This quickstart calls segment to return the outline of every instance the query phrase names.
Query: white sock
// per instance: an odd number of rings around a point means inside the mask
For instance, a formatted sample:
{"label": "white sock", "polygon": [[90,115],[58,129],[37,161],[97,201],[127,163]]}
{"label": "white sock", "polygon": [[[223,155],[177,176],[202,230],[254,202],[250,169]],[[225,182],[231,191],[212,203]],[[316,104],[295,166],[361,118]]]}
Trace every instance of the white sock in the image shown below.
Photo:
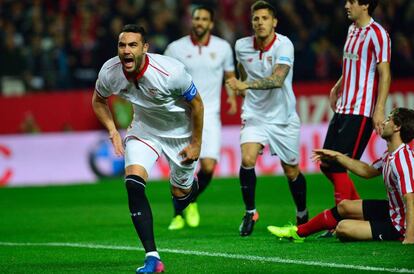
{"label": "white sock", "polygon": [[256,209],[252,209],[254,210],[246,210],[247,213],[253,213],[253,215],[256,211]]}
{"label": "white sock", "polygon": [[146,257],[151,256],[155,257],[159,259],[160,259],[160,257],[157,251],[150,251],[152,252],[147,252],[146,255]]}

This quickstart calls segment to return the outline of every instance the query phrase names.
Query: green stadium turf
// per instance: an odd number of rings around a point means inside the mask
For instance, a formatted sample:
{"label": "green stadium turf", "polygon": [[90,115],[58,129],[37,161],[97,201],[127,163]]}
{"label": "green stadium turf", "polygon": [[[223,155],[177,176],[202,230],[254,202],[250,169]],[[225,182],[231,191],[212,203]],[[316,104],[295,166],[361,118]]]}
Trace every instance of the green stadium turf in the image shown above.
{"label": "green stadium turf", "polygon": [[[153,210],[156,241],[167,273],[414,273],[414,246],[404,246],[398,242],[384,242],[342,243],[335,239],[318,239],[314,236],[309,238],[301,245],[277,239],[267,232],[266,225],[283,225],[294,220],[295,209],[284,177],[259,177],[256,197],[260,218],[251,237],[242,238],[237,234],[243,211],[238,179],[215,179],[198,202],[201,215],[201,227],[173,232],[167,230],[172,214],[169,186],[167,182],[150,182],[147,191]],[[129,217],[125,190],[121,177],[91,185],[14,188],[0,188],[0,273],[134,273],[135,268],[143,263],[144,254]],[[333,206],[332,186],[322,175],[308,175],[308,204],[312,217],[323,209]],[[368,181],[357,179],[357,186],[363,198],[385,198],[385,192],[381,179]]]}

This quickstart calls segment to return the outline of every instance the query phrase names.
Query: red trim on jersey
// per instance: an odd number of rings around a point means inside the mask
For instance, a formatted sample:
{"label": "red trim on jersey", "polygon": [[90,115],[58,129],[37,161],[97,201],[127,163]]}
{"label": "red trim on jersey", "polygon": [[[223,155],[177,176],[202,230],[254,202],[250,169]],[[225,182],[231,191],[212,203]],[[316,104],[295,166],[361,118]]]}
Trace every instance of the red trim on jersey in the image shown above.
{"label": "red trim on jersey", "polygon": [[149,59],[148,55],[145,54],[145,58],[144,62],[145,62],[143,67],[139,72],[139,73],[135,71],[132,73],[130,73],[126,72],[123,68],[122,70],[125,76],[129,81],[132,80],[139,80],[144,74],[147,69],[149,63]]}
{"label": "red trim on jersey", "polygon": [[358,136],[355,143],[354,149],[352,154],[352,158],[355,158],[355,156],[357,152],[359,146],[362,138],[362,135],[364,131],[367,120],[367,117],[363,117],[361,125],[359,131]]}
{"label": "red trim on jersey", "polygon": [[190,35],[190,39],[194,46],[208,46],[210,41],[211,35],[212,34],[209,34],[206,42],[204,43],[199,42],[201,41],[196,40],[192,32]]}
{"label": "red trim on jersey", "polygon": [[[412,188],[414,188],[413,169],[412,164],[410,160],[409,149],[407,149],[406,145],[403,152],[406,160],[405,163],[407,163],[408,175],[407,179],[404,175],[404,172],[403,175],[404,179],[402,184],[401,185],[402,193],[403,195],[407,193],[406,182],[408,181]],[[402,171],[402,166],[401,169]]]}
{"label": "red trim on jersey", "polygon": [[258,45],[257,40],[255,36],[253,36],[253,46],[255,50],[259,50],[260,51],[259,56],[260,59],[262,59],[262,54],[270,49],[273,45],[277,38],[277,34],[275,32],[274,34],[274,38],[266,45],[265,45],[263,49],[260,49]]}
{"label": "red trim on jersey", "polygon": [[170,75],[166,72],[158,68],[151,64],[149,64],[150,66],[163,74],[167,76],[168,76]]}
{"label": "red trim on jersey", "polygon": [[[405,219],[405,206],[401,196],[400,196],[398,192],[393,194],[393,196],[395,199],[397,203],[392,208],[395,212],[396,216],[392,219],[393,223],[400,226],[403,232],[404,231],[405,231],[404,227]],[[399,181],[395,181],[393,179],[390,171],[389,180],[389,184],[392,184],[394,189],[398,190],[399,189],[397,185],[399,183],[401,183],[401,175],[404,175],[401,164],[401,158],[399,154],[400,152],[404,147],[402,147],[392,155],[390,156],[394,158],[394,162],[397,169],[398,176],[397,180],[399,179]],[[399,223],[397,223],[395,219],[399,214],[401,218]],[[390,199],[390,202],[393,203],[393,199]]]}
{"label": "red trim on jersey", "polygon": [[126,137],[128,138],[132,138],[136,139],[136,140],[141,142],[146,145],[154,151],[157,155],[157,161],[160,156],[158,152],[149,144],[141,139],[135,136],[131,135],[131,136]]}

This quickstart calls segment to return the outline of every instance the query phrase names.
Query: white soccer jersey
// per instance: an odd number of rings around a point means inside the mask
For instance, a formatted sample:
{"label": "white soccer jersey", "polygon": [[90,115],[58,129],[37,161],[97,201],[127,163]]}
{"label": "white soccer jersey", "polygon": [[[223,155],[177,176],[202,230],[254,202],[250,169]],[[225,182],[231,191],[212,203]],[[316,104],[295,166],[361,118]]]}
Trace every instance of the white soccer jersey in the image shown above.
{"label": "white soccer jersey", "polygon": [[119,57],[115,57],[107,61],[100,70],[96,86],[96,91],[103,97],[108,97],[113,94],[117,95],[129,101],[133,104],[134,112],[134,122],[137,129],[141,128],[157,136],[178,138],[191,136],[190,108],[185,101],[184,95],[191,94],[193,97],[197,91],[193,83],[191,77],[185,70],[184,65],[172,58],[156,54],[147,53],[145,59],[145,65],[141,72],[136,78],[136,83],[128,81],[123,71]]}
{"label": "white soccer jersey", "polygon": [[290,66],[290,70],[281,88],[270,89],[266,90],[248,90],[242,108],[242,119],[248,119],[253,118],[261,121],[265,123],[286,124],[290,115],[296,112],[296,100],[293,92],[292,85],[294,54],[294,48],[292,43],[286,36],[276,33],[275,39],[262,51],[257,48],[254,36],[245,37],[236,41],[235,49],[237,61],[243,66],[247,74],[247,81],[251,81],[270,77],[276,64],[286,64]]}
{"label": "white soccer jersey", "polygon": [[404,234],[405,234],[406,224],[406,209],[403,198],[405,194],[414,192],[414,153],[407,144],[403,144],[392,153],[385,152],[382,157],[373,163],[373,167],[382,171],[383,177],[387,192],[389,203],[389,213],[393,224],[397,230]]}
{"label": "white soccer jersey", "polygon": [[215,113],[219,113],[220,109],[222,84],[223,84],[223,76],[224,72],[234,72],[234,67],[233,54],[230,44],[226,41],[218,37],[211,35],[206,45],[200,46],[188,35],[173,42],[168,46],[164,54],[175,58],[183,63],[190,74],[202,98],[204,104],[205,114]]}
{"label": "white soccer jersey", "polygon": [[343,90],[336,109],[337,113],[345,114],[362,115],[367,117],[371,117],[375,107],[378,89],[378,73],[376,67],[378,63],[385,62],[390,62],[391,54],[391,44],[389,36],[382,26],[377,23],[371,18],[370,22],[366,27],[360,28],[356,27],[355,23],[349,27],[347,39],[344,47],[342,75],[343,83]]}

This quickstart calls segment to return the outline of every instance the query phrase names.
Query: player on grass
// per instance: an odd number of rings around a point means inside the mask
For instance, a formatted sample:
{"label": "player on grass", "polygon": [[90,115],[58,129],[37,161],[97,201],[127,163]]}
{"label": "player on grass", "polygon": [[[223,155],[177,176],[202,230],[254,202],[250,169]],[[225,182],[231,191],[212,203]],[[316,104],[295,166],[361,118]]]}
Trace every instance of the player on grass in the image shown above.
{"label": "player on grass", "polygon": [[[146,253],[144,265],[136,270],[137,273],[143,273],[164,272],[164,266],[155,247],[152,212],[145,191],[146,184],[150,170],[163,152],[169,162],[171,191],[174,205],[182,210],[192,201],[198,190],[198,184],[194,177],[195,170],[201,147],[203,120],[203,104],[190,75],[186,72],[183,64],[172,58],[156,54],[147,53],[148,47],[145,37],[145,29],[136,25],[125,25],[120,34],[118,42],[118,56],[107,61],[100,70],[93,97],[93,108],[97,116],[108,131],[116,154],[123,155],[125,145],[125,180],[128,196],[128,200],[132,221]],[[121,137],[115,126],[114,121],[107,105],[107,98],[113,94],[117,95],[131,102],[134,109],[134,120],[129,128],[123,145]]]}
{"label": "player on grass", "polygon": [[[233,53],[230,44],[217,36],[211,35],[211,31],[213,27],[214,12],[209,6],[197,6],[192,13],[192,25],[191,34],[173,42],[166,48],[165,55],[173,57],[182,62],[186,67],[186,69],[193,78],[194,83],[200,91],[200,94],[204,104],[204,115],[203,140],[200,157],[200,169],[197,175],[199,186],[199,190],[197,197],[206,189],[212,178],[214,170],[220,155],[221,141],[220,128],[221,130],[220,111],[221,92],[223,81],[223,74],[226,79],[235,76],[234,69]],[[186,223],[191,227],[198,227],[200,218],[195,200],[186,209],[183,216],[183,212],[175,208],[175,215],[168,228],[172,230],[182,229]],[[235,95],[232,91],[228,89],[228,99],[227,101],[230,105],[229,114],[235,114],[237,110],[237,106]]]}
{"label": "player on grass", "polygon": [[303,241],[304,237],[325,229],[336,229],[336,236],[343,241],[390,240],[401,240],[403,244],[414,244],[414,151],[407,145],[414,137],[414,110],[403,108],[397,108],[392,111],[379,130],[381,136],[387,143],[387,150],[381,158],[377,160],[371,165],[349,157],[339,152],[325,149],[316,149],[313,156],[316,161],[326,160],[335,161],[346,169],[364,178],[372,178],[382,174],[389,200],[342,200],[336,207],[324,211],[313,218],[307,223],[302,225],[281,227],[269,226],[268,230],[277,237],[290,238],[297,242]]}
{"label": "player on grass", "polygon": [[255,202],[256,177],[255,168],[256,162],[265,145],[269,144],[271,154],[279,156],[285,174],[288,179],[289,185],[296,207],[297,224],[305,223],[308,219],[308,212],[306,206],[306,180],[298,168],[299,152],[300,121],[295,109],[296,101],[293,91],[292,86],[294,55],[294,47],[290,40],[285,36],[275,32],[277,21],[274,7],[265,1],[257,1],[251,7],[252,25],[255,35],[239,39],[236,43],[235,48],[241,80],[234,78],[229,79],[226,83],[237,92],[245,95],[242,111],[241,147],[242,161],[240,169],[240,179],[241,189],[246,211],[239,229],[241,237],[251,235],[255,223],[258,219]]}

